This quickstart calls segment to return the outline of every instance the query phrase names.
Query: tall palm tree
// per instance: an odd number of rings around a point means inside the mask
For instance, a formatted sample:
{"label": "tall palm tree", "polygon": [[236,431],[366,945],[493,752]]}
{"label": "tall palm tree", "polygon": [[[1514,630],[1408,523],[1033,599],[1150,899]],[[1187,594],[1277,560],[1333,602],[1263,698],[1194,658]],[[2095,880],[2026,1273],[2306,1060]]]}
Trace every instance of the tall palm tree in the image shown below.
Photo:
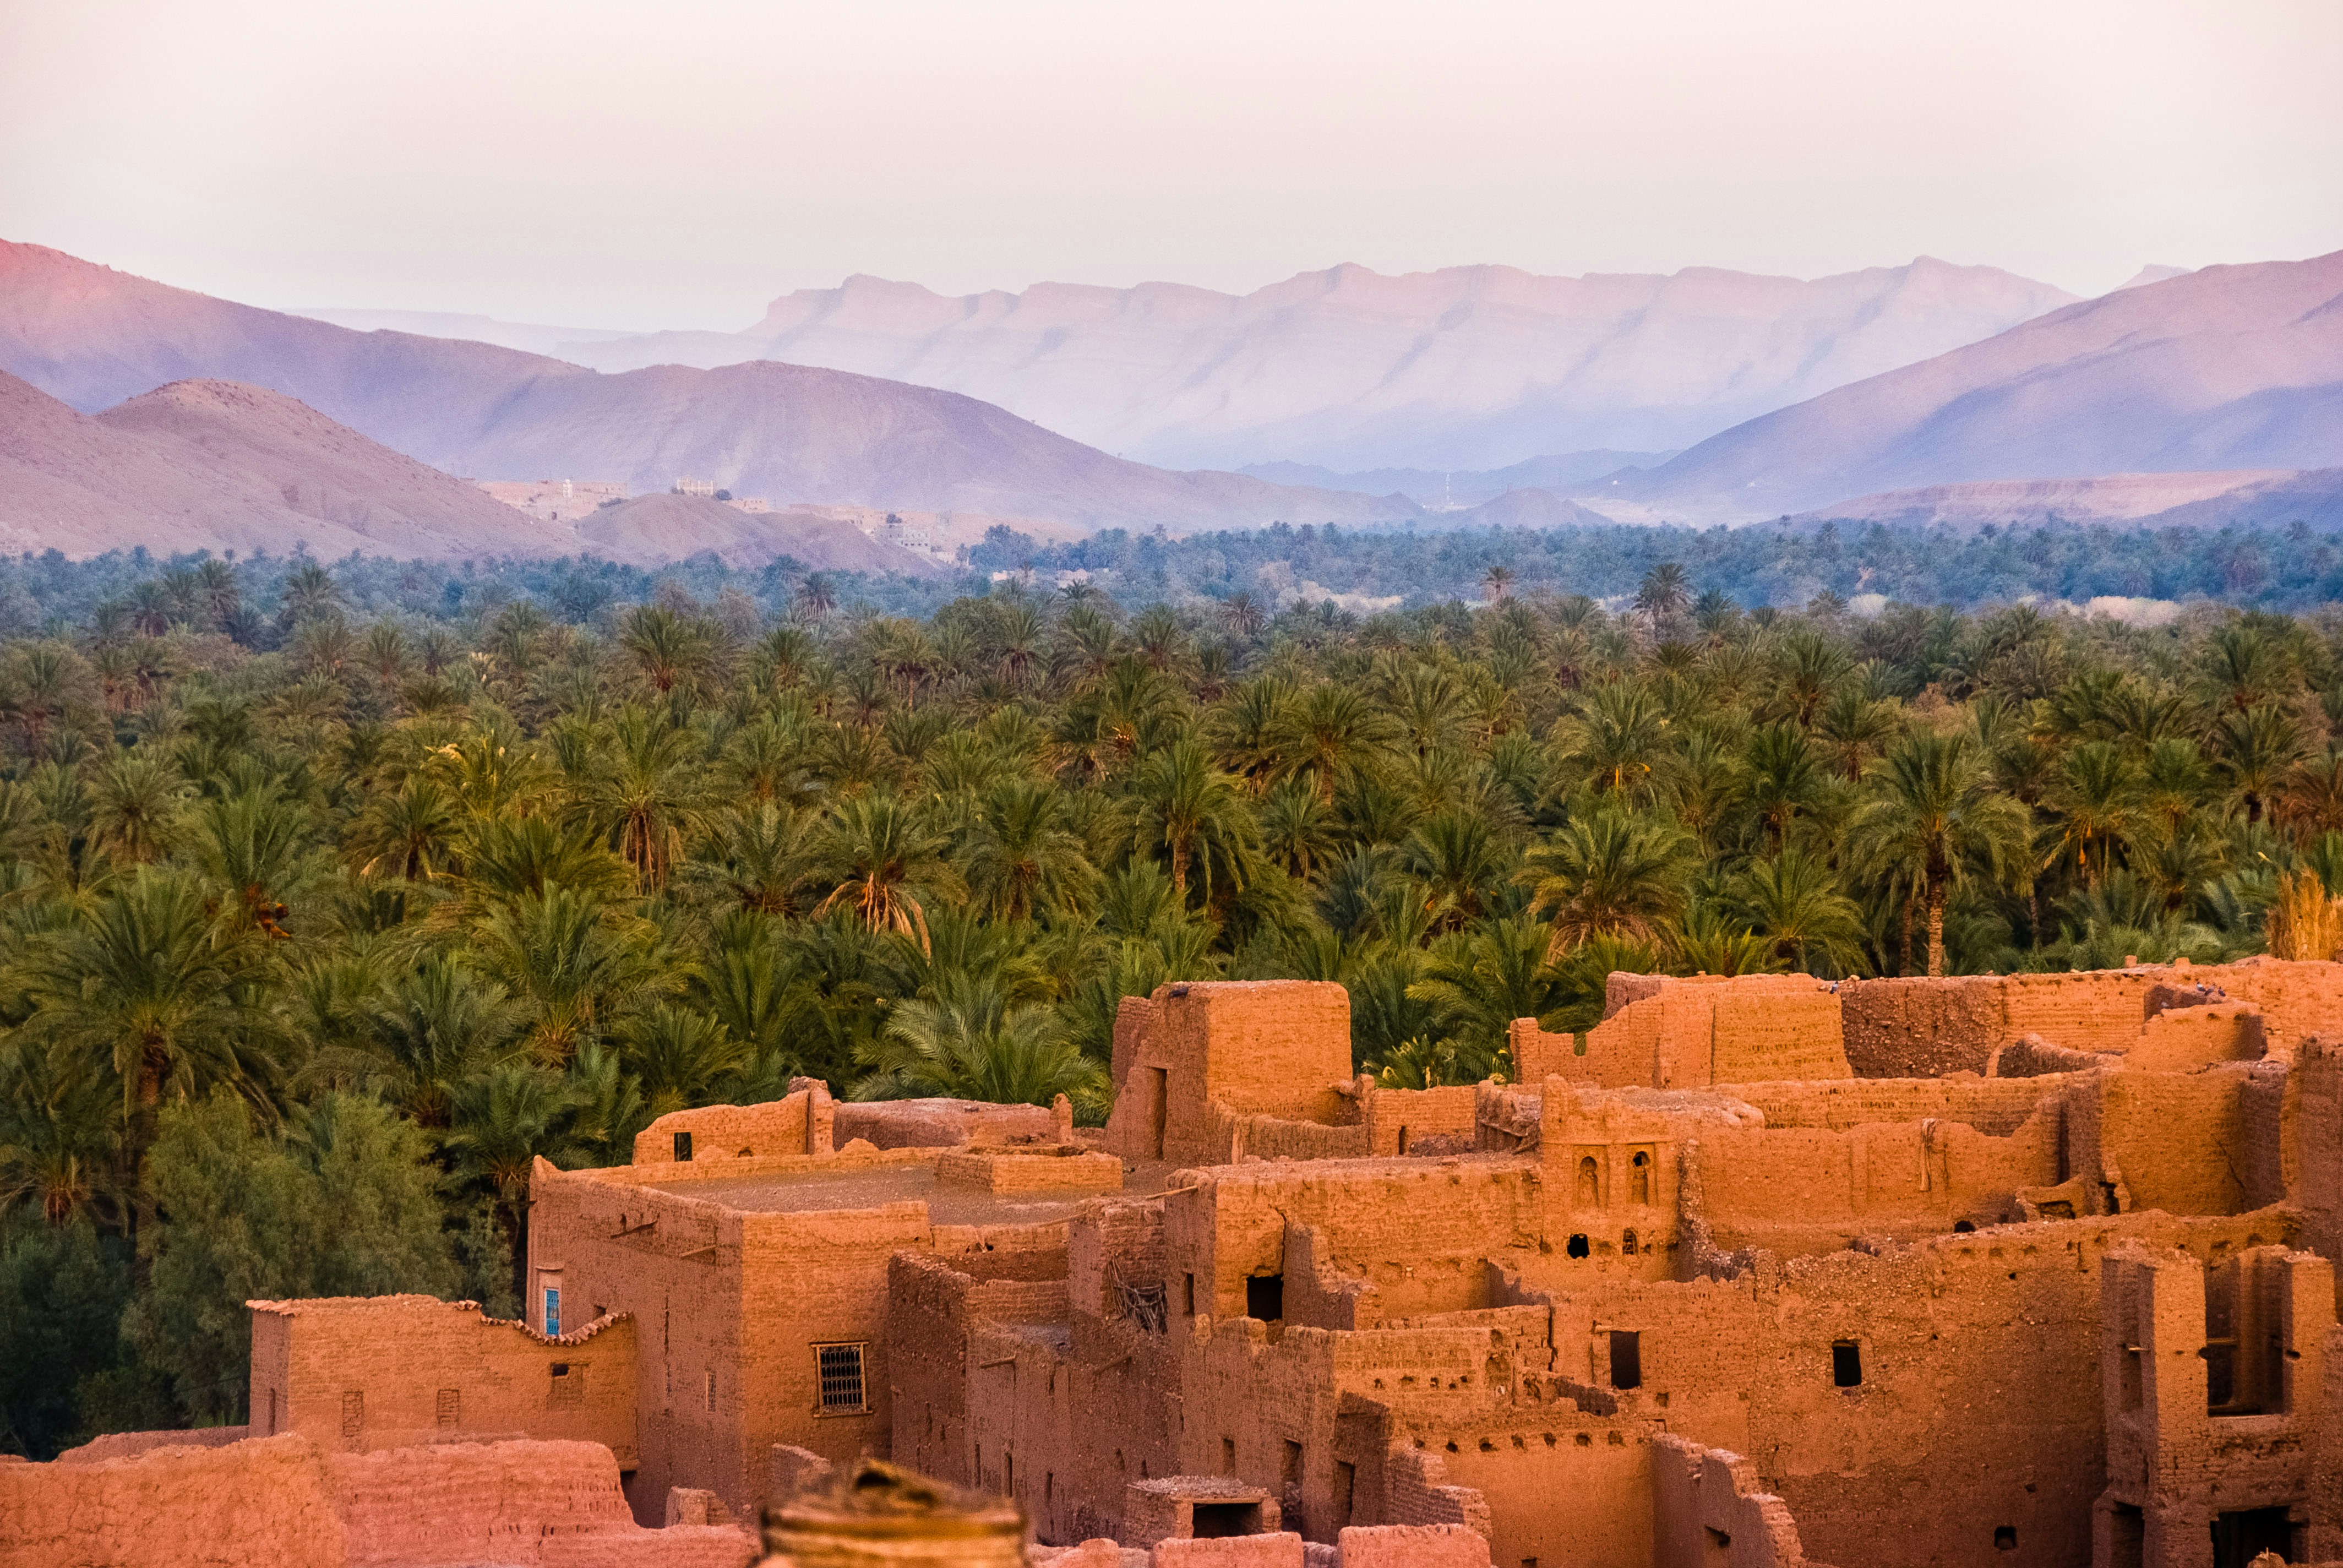
{"label": "tall palm tree", "polygon": [[450,799],[432,776],[412,772],[396,790],[376,794],[352,826],[348,841],[352,851],[365,858],[359,865],[360,875],[379,875],[411,881],[428,879],[448,869],[457,821]]}
{"label": "tall palm tree", "polygon": [[203,887],[184,873],[147,867],[139,870],[55,938],[29,953],[25,980],[32,1011],[25,1033],[49,1049],[108,1065],[127,1121],[166,1099],[183,1101],[223,1085],[252,1097],[261,1095],[277,1077],[277,1020],[247,983],[259,977],[260,964],[236,926],[210,918]]}
{"label": "tall palm tree", "polygon": [[190,789],[171,759],[143,747],[116,753],[98,771],[92,790],[90,829],[121,860],[141,865],[156,859],[169,850],[177,836]]}
{"label": "tall palm tree", "polygon": [[1652,568],[1644,577],[1635,595],[1634,607],[1644,613],[1655,626],[1684,613],[1692,601],[1689,574],[1680,563],[1664,562]]}
{"label": "tall palm tree", "polygon": [[663,1004],[629,1019],[620,1030],[620,1061],[638,1076],[651,1117],[709,1101],[727,1081],[745,1072],[755,1061],[753,1042],[734,1037],[724,1023],[691,1009]]}
{"label": "tall palm tree", "polygon": [[1600,792],[1624,799],[1649,800],[1667,779],[1675,749],[1665,712],[1654,691],[1641,681],[1621,680],[1594,687],[1581,697],[1574,710],[1555,723],[1553,739],[1556,750]]}
{"label": "tall palm tree", "polygon": [[1007,779],[989,789],[961,850],[961,867],[972,897],[999,920],[1027,920],[1051,907],[1081,908],[1091,900],[1097,880],[1082,837],[1071,829],[1064,797],[1046,784],[1025,779]]}
{"label": "tall palm tree", "polygon": [[1528,1018],[1550,1022],[1564,1000],[1560,980],[1549,963],[1549,932],[1533,919],[1500,920],[1439,938],[1424,956],[1419,979],[1406,988],[1409,998],[1430,1005],[1443,1034],[1458,1044],[1461,1062],[1477,1077],[1493,1068],[1501,1068],[1513,1019]]}
{"label": "tall palm tree", "polygon": [[2221,714],[2215,727],[2219,769],[2237,801],[2245,808],[2248,825],[2260,823],[2268,798],[2275,792],[2302,749],[2300,724],[2278,703],[2265,700],[2246,708],[2230,707]]}
{"label": "tall palm tree", "polygon": [[1684,906],[1691,847],[1689,835],[1670,820],[1608,808],[1580,816],[1528,852],[1520,877],[1533,888],[1532,913],[1553,910],[1550,957],[1600,935],[1653,940]]}
{"label": "tall palm tree", "polygon": [[1860,910],[1844,893],[1832,869],[1821,859],[1793,846],[1770,859],[1753,862],[1734,882],[1730,902],[1755,932],[1770,943],[1775,956],[1801,970],[1831,975],[1855,974],[1862,970],[1864,929]]}
{"label": "tall palm tree", "polygon": [[803,892],[818,859],[815,823],[810,815],[763,801],[715,816],[702,842],[705,853],[688,867],[692,880],[717,889],[735,906],[769,915],[803,914]]}
{"label": "tall palm tree", "polygon": [[1278,749],[1283,776],[1307,775],[1323,803],[1332,802],[1337,778],[1345,769],[1372,766],[1387,755],[1400,738],[1397,723],[1357,689],[1332,682],[1319,682],[1289,699],[1281,708],[1271,738]]}
{"label": "tall palm tree", "polygon": [[1490,895],[1507,879],[1512,861],[1506,848],[1493,829],[1486,812],[1450,807],[1435,811],[1421,822],[1399,849],[1399,861],[1404,871],[1424,888],[1435,930],[1451,930],[1480,920]]}
{"label": "tall palm tree", "polygon": [[427,953],[414,969],[395,978],[367,1010],[367,1029],[387,1066],[382,1083],[388,1099],[425,1128],[446,1128],[451,1121],[456,1085],[478,1070],[485,1069],[509,1045],[523,1020],[523,1012],[502,986],[481,979],[458,953]]}
{"label": "tall palm tree", "polygon": [[641,922],[629,920],[557,882],[493,908],[473,929],[473,942],[485,965],[525,1007],[529,1022],[527,1040],[532,1052],[547,1061],[565,1061],[604,1030],[618,1012],[676,989],[684,977],[664,962]]}
{"label": "tall palm tree", "polygon": [[2072,863],[2088,887],[2097,888],[2112,869],[2116,851],[2127,845],[2141,825],[2137,773],[2121,749],[2111,741],[2087,741],[2072,749],[2066,757],[2059,783],[2051,790],[2049,803],[2056,815],[2046,833],[2048,848],[2040,863],[2045,869],[2062,863]]}
{"label": "tall palm tree", "polygon": [[1779,853],[1799,812],[1814,807],[1823,789],[1823,774],[1815,749],[1795,725],[1781,723],[1762,728],[1753,734],[1744,757],[1745,802],[1755,814],[1773,851]]}
{"label": "tall palm tree", "polygon": [[1215,859],[1230,861],[1232,849],[1240,854],[1254,841],[1253,821],[1232,779],[1214,768],[1204,746],[1184,739],[1145,759],[1133,782],[1133,797],[1141,809],[1135,828],[1135,846],[1143,853],[1160,849],[1167,854],[1174,898],[1185,902],[1191,865],[1202,861],[1207,902],[1212,897],[1212,868]]}
{"label": "tall palm tree", "polygon": [[557,1163],[575,1163],[585,1151],[575,1128],[578,1101],[568,1081],[558,1071],[526,1062],[508,1060],[457,1085],[452,1102],[453,1125],[446,1142],[459,1178],[479,1183],[489,1191],[496,1219],[510,1250],[514,1297],[526,1302],[528,1287],[528,1189],[535,1159],[543,1157]]}
{"label": "tall palm tree", "polygon": [[914,807],[893,795],[875,791],[842,800],[823,830],[818,866],[832,888],[812,912],[819,917],[834,909],[849,910],[866,930],[914,936],[923,948],[928,944],[927,920],[920,895],[928,890],[958,890],[958,878],[944,859],[944,839],[924,824]]}
{"label": "tall palm tree", "polygon": [[613,727],[612,745],[587,789],[587,807],[614,849],[635,870],[639,889],[648,894],[663,888],[687,839],[706,827],[709,800],[699,739],[690,729],[666,723],[642,709],[622,709]]}
{"label": "tall palm tree", "polygon": [[1925,910],[1929,976],[1945,973],[1944,914],[1948,892],[1979,874],[1996,879],[2009,873],[2024,852],[2029,826],[2024,808],[1995,788],[1976,742],[1967,734],[1908,736],[1868,771],[1868,793],[1849,830],[1849,849],[1855,859],[1882,876],[1905,876],[1918,892]]}

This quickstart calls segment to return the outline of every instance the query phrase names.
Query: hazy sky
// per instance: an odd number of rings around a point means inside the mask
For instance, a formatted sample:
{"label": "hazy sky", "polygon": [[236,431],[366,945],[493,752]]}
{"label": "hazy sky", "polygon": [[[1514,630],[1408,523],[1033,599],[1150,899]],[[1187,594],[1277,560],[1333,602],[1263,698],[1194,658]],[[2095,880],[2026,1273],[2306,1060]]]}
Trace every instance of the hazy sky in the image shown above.
{"label": "hazy sky", "polygon": [[2151,262],[2187,265],[2309,256],[2343,246],[2343,7],[2334,0],[1543,0],[1537,4],[1181,4],[619,3],[0,0],[0,237],[37,242],[175,283],[258,304],[464,310],[596,327],[745,327],[773,294],[865,271],[955,291],[1053,279],[1119,284],[1166,278],[1240,289],[1344,260],[1388,271],[1487,261],[1566,274],[1712,265],[1810,276],[1931,256],[1996,265],[2092,293]]}

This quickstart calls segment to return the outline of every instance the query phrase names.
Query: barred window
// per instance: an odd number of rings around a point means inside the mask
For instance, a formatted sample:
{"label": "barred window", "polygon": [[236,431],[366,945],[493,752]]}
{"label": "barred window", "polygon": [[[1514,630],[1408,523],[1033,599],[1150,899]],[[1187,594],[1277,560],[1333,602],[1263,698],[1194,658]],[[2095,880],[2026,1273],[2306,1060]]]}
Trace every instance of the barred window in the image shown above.
{"label": "barred window", "polygon": [[815,1345],[819,1377],[820,1411],[824,1413],[860,1413],[868,1410],[864,1374],[864,1346],[863,1342]]}

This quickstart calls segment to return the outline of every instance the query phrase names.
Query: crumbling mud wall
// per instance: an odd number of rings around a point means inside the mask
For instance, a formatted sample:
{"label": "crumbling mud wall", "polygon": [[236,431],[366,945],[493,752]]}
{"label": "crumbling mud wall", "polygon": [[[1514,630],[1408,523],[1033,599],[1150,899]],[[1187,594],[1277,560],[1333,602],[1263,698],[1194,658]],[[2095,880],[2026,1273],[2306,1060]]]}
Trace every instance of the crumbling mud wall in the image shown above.
{"label": "crumbling mud wall", "polygon": [[603,1317],[550,1340],[522,1322],[487,1319],[474,1303],[405,1296],[252,1302],[252,1433],[259,1437],[297,1431],[328,1450],[365,1452],[480,1433],[600,1442],[628,1470],[636,1461],[638,1325],[629,1317]]}
{"label": "crumbling mud wall", "polygon": [[1785,1079],[1840,1079],[1851,1075],[1843,1039],[1840,1003],[1832,984],[1805,976],[1676,977],[1613,975],[1606,1017],[1579,1041],[1540,1030],[1534,1019],[1514,1020],[1509,1040],[1523,1082],[1549,1074],[1603,1087],[1669,1089]]}
{"label": "crumbling mud wall", "polygon": [[103,1563],[112,1568],[343,1568],[350,1561],[324,1453],[307,1439],[289,1434],[217,1447],[156,1447],[135,1457],[74,1464],[0,1463],[0,1568],[75,1568]]}
{"label": "crumbling mud wall", "polygon": [[2343,965],[2255,957],[2225,966],[2192,966],[2186,963],[2077,973],[1888,979],[1841,981],[1839,990],[1848,1061],[1858,1077],[1926,1077],[1962,1070],[1983,1072],[1994,1052],[2030,1034],[2071,1051],[2128,1053],[2138,1047],[2150,1013],[2176,1005],[2247,1003],[2262,1020],[2265,1052],[2289,1056],[2302,1040],[2322,1030],[2343,1033]]}
{"label": "crumbling mud wall", "polygon": [[750,1105],[715,1105],[669,1112],[658,1118],[636,1136],[631,1162],[637,1167],[681,1161],[830,1153],[836,1108],[824,1084],[799,1081],[805,1085],[778,1101]]}
{"label": "crumbling mud wall", "polygon": [[133,1458],[70,1464],[0,1464],[0,1568],[431,1568],[453,1563],[498,1563],[526,1568],[746,1568],[755,1550],[747,1530],[718,1526],[643,1530],[631,1519],[614,1456],[599,1443],[562,1442],[449,1442],[357,1453],[328,1453],[301,1433],[287,1433],[209,1448],[161,1446]]}
{"label": "crumbling mud wall", "polygon": [[1736,1453],[1704,1447],[1674,1435],[1659,1435],[1651,1442],[1654,1568],[1715,1568],[1722,1561],[1738,1568],[1823,1568],[1805,1557],[1795,1522],[1782,1499],[1763,1492],[1753,1463]]}

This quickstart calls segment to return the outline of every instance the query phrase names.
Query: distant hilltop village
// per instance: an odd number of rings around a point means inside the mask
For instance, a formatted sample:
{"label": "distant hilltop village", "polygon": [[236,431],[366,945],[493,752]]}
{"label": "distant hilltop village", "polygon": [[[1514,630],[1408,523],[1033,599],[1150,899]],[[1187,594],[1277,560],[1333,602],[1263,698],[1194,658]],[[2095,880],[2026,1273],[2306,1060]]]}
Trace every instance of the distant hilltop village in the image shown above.
{"label": "distant hilltop village", "polygon": [[788,1503],[772,1540],[875,1482],[839,1480],[871,1458],[1013,1504],[1031,1530],[1022,1560],[1071,1568],[1789,1568],[1802,1564],[2201,1568],[2343,1560],[2343,1358],[2334,1262],[2343,1243],[2343,964],[2255,958],[2228,966],[1882,980],[1611,975],[1604,1020],[1581,1038],[1513,1024],[1514,1081],[1403,1091],[1353,1073],[1345,990],[1308,981],[1174,983],[1120,1005],[1109,1125],[1078,1131],[1068,1108],[929,1101],[845,1104],[809,1079],[775,1101],[662,1115],[619,1169],[532,1169],[526,1322],[421,1296],[253,1302],[249,1427],[111,1435],[48,1464],[0,1463],[1,1563],[29,1568],[201,1561],[256,1565],[496,1563],[740,1568],[760,1550],[748,1522]]}

